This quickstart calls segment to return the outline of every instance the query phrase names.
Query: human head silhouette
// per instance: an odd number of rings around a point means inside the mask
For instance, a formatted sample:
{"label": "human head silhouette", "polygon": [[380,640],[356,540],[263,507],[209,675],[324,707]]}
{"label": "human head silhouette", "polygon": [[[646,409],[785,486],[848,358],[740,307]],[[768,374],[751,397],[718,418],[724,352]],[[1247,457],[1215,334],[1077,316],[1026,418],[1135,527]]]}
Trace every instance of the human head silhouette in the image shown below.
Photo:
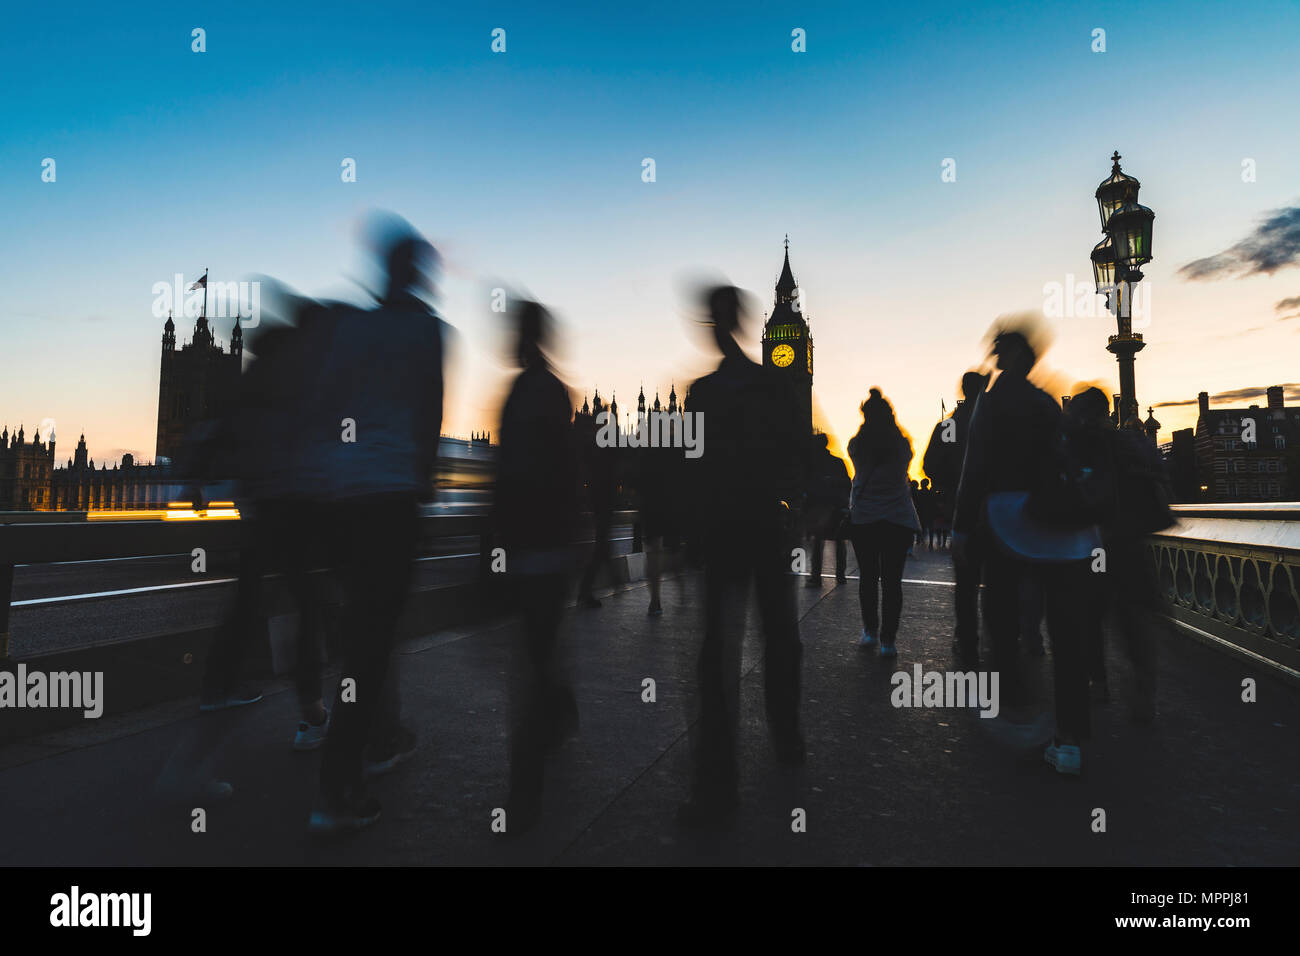
{"label": "human head silhouette", "polygon": [[384,260],[386,279],[384,299],[390,301],[432,291],[438,260],[438,253],[428,241],[414,234],[395,236],[384,252]]}
{"label": "human head silhouette", "polygon": [[995,337],[992,350],[997,359],[997,366],[1000,370],[1024,377],[1029,373],[1036,361],[1036,355],[1028,340],[1023,333],[1015,330],[1003,330]]}
{"label": "human head silhouette", "polygon": [[974,399],[983,391],[987,384],[987,379],[985,375],[977,371],[971,370],[964,374],[961,381],[961,388],[964,399],[970,401]]}
{"label": "human head silhouette", "polygon": [[552,319],[547,309],[539,303],[529,300],[518,301],[514,313],[517,337],[516,359],[520,367],[528,368],[538,364],[546,365],[545,348],[550,343]]}
{"label": "human head silhouette", "polygon": [[1071,398],[1067,410],[1068,416],[1073,420],[1081,422],[1102,423],[1108,419],[1109,411],[1109,401],[1104,392],[1095,387],[1090,387]]}
{"label": "human head silhouette", "polygon": [[739,354],[740,348],[736,338],[745,311],[741,290],[732,285],[719,285],[707,289],[703,295],[703,301],[708,314],[706,321],[712,328],[715,343],[724,355]]}

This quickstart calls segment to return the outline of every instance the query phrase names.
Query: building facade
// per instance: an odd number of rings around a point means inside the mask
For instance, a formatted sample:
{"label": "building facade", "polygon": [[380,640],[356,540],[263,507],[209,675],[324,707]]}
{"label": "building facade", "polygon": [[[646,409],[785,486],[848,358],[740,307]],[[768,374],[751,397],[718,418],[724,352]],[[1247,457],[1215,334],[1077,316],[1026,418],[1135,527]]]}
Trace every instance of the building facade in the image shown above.
{"label": "building facade", "polygon": [[237,318],[232,330],[229,353],[218,343],[205,315],[201,315],[196,321],[192,339],[177,349],[174,321],[168,316],[162,339],[155,460],[174,459],[181,448],[187,432],[197,424],[211,418],[236,399],[242,363],[242,331]]}
{"label": "building facade", "polygon": [[179,488],[169,480],[166,467],[156,464],[138,464],[130,453],[123,455],[121,462],[110,467],[105,463],[96,468],[94,461],[88,458],[85,438],[82,434],[72,459],[67,460],[66,467],[54,469],[51,478],[51,492],[52,510],[69,511],[92,511],[153,510],[165,508]]}
{"label": "building facade", "polygon": [[1210,408],[1208,392],[1198,394],[1199,412],[1195,433],[1195,459],[1201,500],[1224,502],[1252,502],[1294,500],[1297,496],[1296,451],[1300,444],[1300,407],[1285,408],[1283,386],[1268,387],[1266,407],[1251,405],[1245,408]]}
{"label": "building facade", "polygon": [[55,510],[51,498],[51,483],[55,450],[55,437],[52,429],[47,441],[42,441],[37,430],[30,442],[26,441],[24,428],[22,424],[11,437],[7,425],[0,434],[0,511],[42,511]]}

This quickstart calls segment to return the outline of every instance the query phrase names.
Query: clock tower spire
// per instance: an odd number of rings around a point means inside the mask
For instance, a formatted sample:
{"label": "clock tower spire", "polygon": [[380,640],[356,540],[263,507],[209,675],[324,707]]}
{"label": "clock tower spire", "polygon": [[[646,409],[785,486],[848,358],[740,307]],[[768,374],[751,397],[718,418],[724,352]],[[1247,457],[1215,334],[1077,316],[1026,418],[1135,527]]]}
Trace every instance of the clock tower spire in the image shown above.
{"label": "clock tower spire", "polygon": [[793,387],[800,427],[805,428],[808,435],[812,435],[811,390],[813,367],[813,343],[808,323],[802,312],[801,296],[791,268],[789,256],[789,239],[787,233],[784,243],[785,252],[783,266],[775,287],[774,307],[764,326],[762,341],[764,367],[771,368],[786,376]]}

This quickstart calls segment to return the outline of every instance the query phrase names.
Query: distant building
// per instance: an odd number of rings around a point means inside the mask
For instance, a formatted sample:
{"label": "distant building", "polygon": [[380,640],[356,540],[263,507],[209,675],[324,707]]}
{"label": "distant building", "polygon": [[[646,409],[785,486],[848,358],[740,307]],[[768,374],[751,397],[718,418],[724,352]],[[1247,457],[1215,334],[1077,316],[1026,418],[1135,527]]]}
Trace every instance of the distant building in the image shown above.
{"label": "distant building", "polygon": [[1296,461],[1293,451],[1300,442],[1300,408],[1285,408],[1283,386],[1272,386],[1267,389],[1267,407],[1252,405],[1246,408],[1210,408],[1208,392],[1199,392],[1199,412],[1195,432],[1195,451],[1196,471],[1202,500],[1223,502],[1280,501],[1295,497],[1295,477],[1289,473],[1288,460]]}
{"label": "distant building", "polygon": [[177,350],[174,322],[170,315],[165,323],[161,353],[155,458],[175,459],[187,434],[193,426],[214,416],[237,396],[242,362],[242,331],[237,319],[232,329],[229,354],[216,341],[205,314],[196,320],[192,339]]}
{"label": "distant building", "polygon": [[812,415],[813,343],[809,325],[803,313],[797,283],[793,276],[788,254],[789,240],[785,239],[785,255],[782,270],[775,286],[775,297],[773,309],[764,326],[762,337],[762,365],[774,369],[789,380],[796,405],[796,423],[802,434],[810,437],[813,433]]}
{"label": "distant building", "polygon": [[51,482],[52,510],[69,511],[96,511],[158,509],[165,507],[178,487],[168,479],[166,467],[155,464],[136,464],[133,454],[124,454],[120,463],[108,468],[106,463],[96,468],[93,460],[88,459],[85,438],[82,434],[72,459],[67,460],[67,466],[53,470]]}
{"label": "distant building", "polygon": [[6,425],[0,435],[0,511],[53,511],[51,500],[51,479],[55,449],[55,439],[52,430],[47,442],[41,442],[38,429],[30,442],[26,442],[22,424],[12,438]]}

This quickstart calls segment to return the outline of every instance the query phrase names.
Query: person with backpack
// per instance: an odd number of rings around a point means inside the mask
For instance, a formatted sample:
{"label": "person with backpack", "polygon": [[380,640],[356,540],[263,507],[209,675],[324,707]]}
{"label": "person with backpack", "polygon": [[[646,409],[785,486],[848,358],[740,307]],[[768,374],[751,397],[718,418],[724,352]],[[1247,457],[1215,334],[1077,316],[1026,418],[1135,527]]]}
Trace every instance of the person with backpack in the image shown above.
{"label": "person with backpack", "polygon": [[1155,717],[1156,666],[1156,635],[1160,627],[1162,599],[1154,567],[1143,539],[1169,526],[1175,521],[1169,505],[1172,494],[1164,462],[1152,442],[1139,429],[1115,429],[1108,413],[1108,397],[1098,388],[1089,388],[1070,399],[1068,417],[1083,423],[1080,427],[1093,430],[1107,446],[1104,461],[1114,474],[1113,493],[1100,517],[1106,572],[1095,577],[1085,609],[1089,646],[1089,675],[1100,699],[1109,700],[1104,637],[1106,618],[1111,617],[1123,640],[1125,651],[1133,670],[1135,686],[1131,702],[1131,716],[1136,722],[1147,723]]}
{"label": "person with backpack", "polygon": [[[953,552],[955,564],[982,564],[984,581],[983,616],[993,669],[999,672],[1004,708],[1028,704],[1019,658],[1022,581],[1031,570],[1031,562],[1001,546],[990,526],[988,510],[993,496],[1015,492],[1025,496],[1039,484],[1039,476],[1053,450],[1059,430],[1060,410],[1054,399],[1028,381],[1028,375],[1039,358],[1024,330],[1006,326],[996,333],[991,349],[1000,373],[989,390],[981,394],[971,417],[953,521]],[[959,605],[959,639],[970,637],[961,633],[961,609]]]}

